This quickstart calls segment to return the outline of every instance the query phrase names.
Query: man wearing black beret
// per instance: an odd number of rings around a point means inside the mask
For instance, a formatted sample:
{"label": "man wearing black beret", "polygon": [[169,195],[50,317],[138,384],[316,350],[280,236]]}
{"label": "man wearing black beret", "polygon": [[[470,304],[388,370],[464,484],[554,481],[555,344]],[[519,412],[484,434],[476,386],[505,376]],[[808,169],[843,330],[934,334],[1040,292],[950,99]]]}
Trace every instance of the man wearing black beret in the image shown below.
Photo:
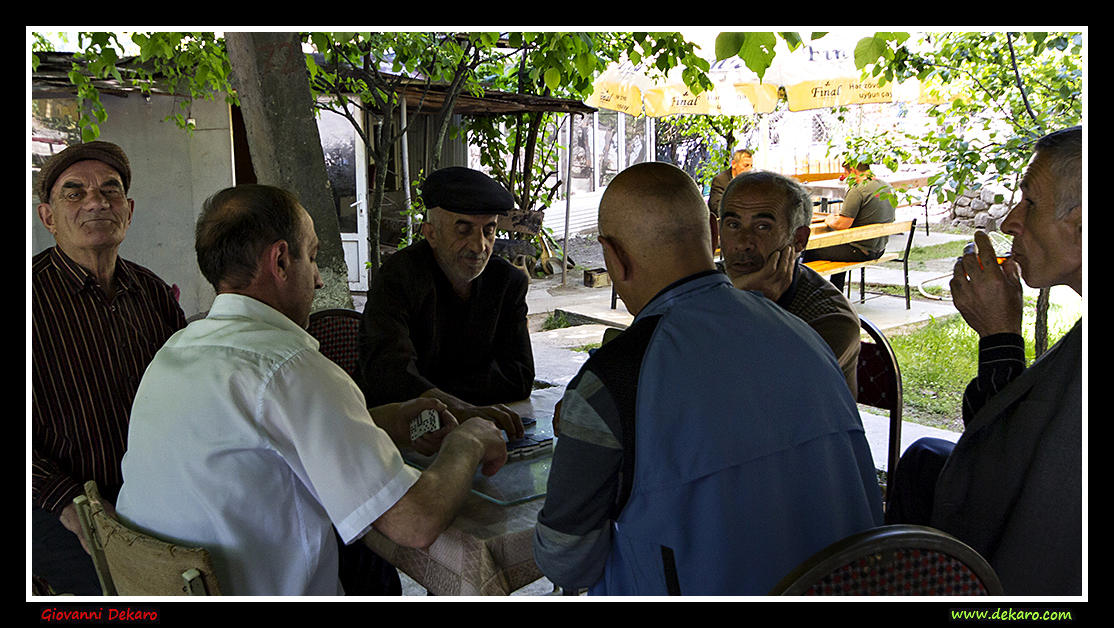
{"label": "man wearing black beret", "polygon": [[506,189],[483,173],[463,167],[451,167],[432,172],[421,190],[427,213],[422,228],[424,239],[388,257],[371,285],[360,330],[359,357],[361,372],[359,382],[370,407],[425,396],[440,398],[460,421],[471,416],[485,416],[499,424],[511,438],[521,438],[523,431],[520,417],[502,404],[529,397],[535,373],[526,319],[528,278],[506,260],[492,256],[497,218],[513,209],[514,199]]}

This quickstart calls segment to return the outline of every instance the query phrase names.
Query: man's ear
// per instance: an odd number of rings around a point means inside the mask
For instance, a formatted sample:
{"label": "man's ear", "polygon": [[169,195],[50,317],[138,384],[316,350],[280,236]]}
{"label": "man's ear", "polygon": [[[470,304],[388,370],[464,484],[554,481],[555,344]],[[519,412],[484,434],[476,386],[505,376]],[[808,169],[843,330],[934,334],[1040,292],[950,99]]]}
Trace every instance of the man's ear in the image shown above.
{"label": "man's ear", "polygon": [[277,280],[285,280],[289,271],[291,260],[289,245],[285,240],[278,240],[267,247],[261,257],[262,271],[271,275]]}
{"label": "man's ear", "polygon": [[613,239],[600,235],[597,240],[602,244],[606,264],[609,276],[613,281],[628,281],[631,269],[629,257],[623,247],[621,243]]}
{"label": "man's ear", "polygon": [[56,226],[55,228],[52,206],[48,203],[40,203],[37,207],[37,213],[41,222],[46,229],[52,234],[56,234]]}
{"label": "man's ear", "polygon": [[793,236],[792,245],[795,253],[799,255],[807,246],[809,238],[811,234],[811,228],[808,226],[802,226],[797,229]]}

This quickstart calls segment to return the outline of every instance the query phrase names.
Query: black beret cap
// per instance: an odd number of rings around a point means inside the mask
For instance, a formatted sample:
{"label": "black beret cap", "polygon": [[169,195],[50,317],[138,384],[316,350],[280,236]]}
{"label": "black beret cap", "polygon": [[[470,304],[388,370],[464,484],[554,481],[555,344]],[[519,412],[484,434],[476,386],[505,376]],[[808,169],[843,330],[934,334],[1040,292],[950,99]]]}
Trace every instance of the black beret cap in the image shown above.
{"label": "black beret cap", "polygon": [[501,185],[484,173],[467,168],[454,166],[438,170],[429,175],[422,186],[422,195],[425,206],[429,208],[438,207],[454,213],[477,215],[495,214],[506,215],[514,208],[514,197]]}
{"label": "black beret cap", "polygon": [[46,161],[40,171],[38,182],[38,195],[41,203],[50,203],[50,193],[57,178],[68,168],[75,163],[86,160],[94,160],[103,162],[118,171],[121,177],[125,192],[129,190],[131,174],[130,166],[127,156],[121,148],[113,143],[102,141],[95,141],[71,146],[53,156]]}

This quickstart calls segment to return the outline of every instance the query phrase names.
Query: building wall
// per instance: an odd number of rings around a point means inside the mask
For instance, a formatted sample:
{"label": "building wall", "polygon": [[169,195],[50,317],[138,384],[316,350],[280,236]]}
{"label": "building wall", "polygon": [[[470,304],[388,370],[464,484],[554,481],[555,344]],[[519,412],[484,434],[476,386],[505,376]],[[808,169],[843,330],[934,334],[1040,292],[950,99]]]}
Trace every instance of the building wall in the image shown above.
{"label": "building wall", "polygon": [[[100,127],[100,139],[118,144],[128,155],[132,170],[132,183],[129,195],[136,203],[130,230],[119,250],[122,257],[151,269],[169,284],[177,285],[181,291],[180,304],[187,317],[208,311],[216,294],[198,270],[194,248],[194,227],[202,204],[209,195],[234,184],[232,161],[232,137],[229,107],[221,96],[215,101],[194,101],[190,112],[197,126],[192,135],[163,118],[179,111],[176,99],[164,96],[146,98],[138,93],[125,97],[101,96],[109,117]],[[31,212],[31,254],[53,246],[53,238],[43,227],[33,209],[38,200],[33,197]]]}

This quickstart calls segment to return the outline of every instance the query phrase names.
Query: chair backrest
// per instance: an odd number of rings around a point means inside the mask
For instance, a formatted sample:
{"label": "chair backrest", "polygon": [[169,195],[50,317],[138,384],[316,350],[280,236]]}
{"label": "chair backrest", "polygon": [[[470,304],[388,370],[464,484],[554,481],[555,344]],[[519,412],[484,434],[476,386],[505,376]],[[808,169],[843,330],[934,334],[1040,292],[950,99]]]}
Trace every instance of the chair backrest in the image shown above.
{"label": "chair backrest", "polygon": [[130,529],[105,511],[96,483],[90,480],[85,485],[85,495],[75,499],[90,548],[94,555],[94,561],[105,595],[144,596],[201,595],[221,595],[209,553],[205,549],[187,547],[166,542]]}
{"label": "chair backrest", "polygon": [[320,352],[340,366],[352,377],[356,377],[358,358],[357,341],[360,321],[362,314],[358,311],[338,308],[318,311],[311,314],[307,331],[320,342]]}
{"label": "chair backrest", "polygon": [[1003,594],[1000,583],[992,567],[976,551],[952,536],[933,528],[911,525],[890,525],[867,530],[832,544],[803,562],[774,587],[770,595],[831,596],[872,595],[877,596],[999,596]]}
{"label": "chair backrest", "polygon": [[873,323],[860,315],[860,326],[874,342],[862,341],[857,366],[857,403],[890,411],[887,477],[887,488],[899,460],[901,452],[901,432],[903,399],[901,374],[896,355],[884,333]]}

